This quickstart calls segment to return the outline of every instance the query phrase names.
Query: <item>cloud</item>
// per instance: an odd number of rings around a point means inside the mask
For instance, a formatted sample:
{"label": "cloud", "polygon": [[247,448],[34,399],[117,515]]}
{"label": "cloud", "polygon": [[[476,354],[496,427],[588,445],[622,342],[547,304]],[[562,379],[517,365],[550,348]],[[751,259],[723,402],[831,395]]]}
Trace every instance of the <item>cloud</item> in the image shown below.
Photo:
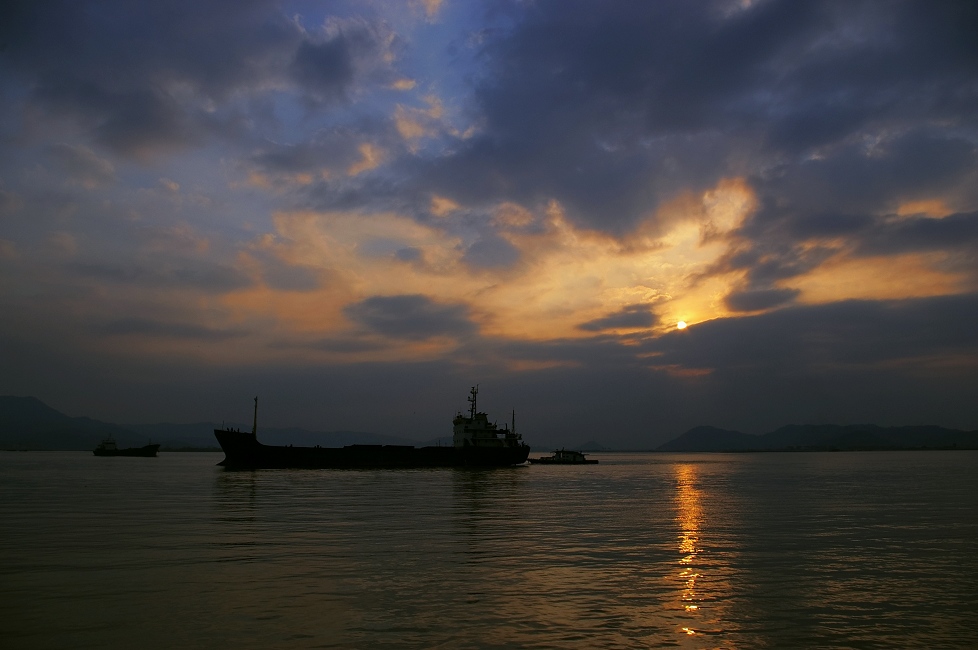
{"label": "cloud", "polygon": [[738,312],[758,311],[768,309],[782,305],[791,301],[797,297],[800,291],[796,289],[754,289],[756,290],[739,291],[728,294],[724,299],[725,304],[731,311]]}
{"label": "cloud", "polygon": [[627,306],[612,314],[580,324],[578,328],[586,331],[595,332],[618,329],[644,329],[652,327],[656,322],[656,318],[650,311],[648,305],[638,304]]}
{"label": "cloud", "polygon": [[11,3],[0,21],[3,39],[8,45],[5,57],[31,90],[27,103],[37,128],[44,129],[42,115],[73,120],[84,130],[90,130],[101,145],[125,156],[149,157],[159,150],[169,151],[200,142],[206,134],[220,130],[225,117],[214,111],[216,103],[227,101],[234,92],[260,85],[280,73],[274,67],[283,54],[295,50],[302,39],[298,28],[277,11],[273,3],[253,2],[248,5],[218,2],[204,4],[180,1],[159,5],[144,5],[112,0],[100,3],[85,2]]}
{"label": "cloud", "polygon": [[872,255],[900,253],[914,251],[951,251],[964,249],[974,251],[978,245],[978,212],[969,212],[949,215],[939,219],[920,217],[914,217],[898,220],[885,220],[859,240],[859,252]]}
{"label": "cloud", "polygon": [[306,40],[301,43],[295,53],[291,66],[291,73],[305,91],[323,103],[346,101],[355,79],[357,59],[377,49],[377,39],[366,24],[361,22],[351,22],[343,23],[334,21],[316,40]]}
{"label": "cloud", "polygon": [[[480,134],[431,167],[429,189],[444,194],[449,187],[464,188],[466,202],[513,200],[527,205],[556,198],[574,222],[613,232],[625,231],[685,187],[698,192],[724,176],[755,174],[760,178],[795,173],[813,153],[831,161],[820,167],[837,171],[838,189],[827,183],[802,185],[833,209],[851,209],[833,200],[847,192],[874,193],[877,201],[893,199],[891,190],[921,188],[968,168],[963,161],[974,156],[973,147],[953,135],[962,115],[978,106],[978,95],[973,91],[975,51],[961,27],[976,11],[960,3],[931,12],[921,3],[901,3],[882,20],[871,4],[764,2],[733,12],[717,11],[717,4],[630,3],[597,11],[588,3],[543,1],[524,6],[513,29],[490,37],[482,47],[490,69],[475,95],[485,120]],[[867,184],[846,169],[863,139],[893,139],[884,164],[867,161],[877,182]],[[913,132],[926,124],[931,132]]]}
{"label": "cloud", "polygon": [[440,336],[463,337],[472,335],[476,330],[468,315],[467,307],[460,304],[443,304],[435,302],[422,295],[401,295],[399,296],[375,296],[346,307],[344,311],[348,318],[376,332],[393,338],[413,340],[422,340]]}
{"label": "cloud", "polygon": [[508,241],[500,237],[492,235],[485,235],[468,246],[462,260],[467,264],[476,268],[485,268],[508,267],[520,260],[520,252]]}
{"label": "cloud", "polygon": [[[655,361],[690,368],[749,369],[759,373],[791,374],[860,366],[867,370],[902,363],[912,372],[917,360],[940,359],[952,366],[955,358],[978,360],[978,336],[970,326],[978,315],[978,294],[886,301],[847,301],[815,306],[794,306],[751,317],[720,319],[700,324],[649,342],[649,348],[659,353]],[[928,362],[920,361],[918,368],[925,368]]]}
{"label": "cloud", "polygon": [[59,172],[63,173],[69,182],[91,189],[107,185],[115,180],[115,169],[109,161],[99,157],[91,150],[85,147],[76,146],[60,143],[49,147],[49,156]]}
{"label": "cloud", "polygon": [[247,334],[245,330],[211,328],[191,323],[168,322],[137,318],[129,318],[112,321],[106,324],[101,330],[103,334],[113,336],[135,336],[158,337],[204,341],[222,341],[241,337]]}
{"label": "cloud", "polygon": [[247,102],[267,98],[272,90],[285,91],[317,110],[354,100],[361,84],[391,85],[399,76],[392,69],[396,39],[381,23],[373,24],[362,18],[329,18],[321,27],[307,29],[298,18],[286,17],[277,2],[257,0],[246,3],[219,1],[202,4],[181,0],[160,5],[135,4],[114,0],[98,3],[83,0],[76,2],[10,3],[0,16],[0,37],[8,44],[5,59],[16,74],[5,81],[22,83],[25,98],[23,109],[34,135],[41,138],[50,124],[67,120],[101,146],[119,155],[148,161],[162,153],[172,153],[205,144],[213,136],[239,142],[269,120]]}
{"label": "cloud", "polygon": [[74,277],[114,283],[152,288],[194,289],[212,293],[223,293],[249,286],[251,282],[248,277],[232,267],[202,263],[190,263],[180,266],[171,265],[166,268],[136,263],[126,264],[79,260],[65,266],[65,270]]}

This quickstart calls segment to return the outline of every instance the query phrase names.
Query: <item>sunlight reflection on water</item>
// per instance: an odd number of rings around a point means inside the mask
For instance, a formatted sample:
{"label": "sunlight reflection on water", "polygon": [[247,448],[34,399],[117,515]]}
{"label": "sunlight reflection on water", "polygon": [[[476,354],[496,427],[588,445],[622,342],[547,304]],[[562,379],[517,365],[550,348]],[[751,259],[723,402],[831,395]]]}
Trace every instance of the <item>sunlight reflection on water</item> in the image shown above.
{"label": "sunlight reflection on water", "polygon": [[213,466],[219,455],[162,453],[159,459],[101,459],[81,453],[0,453],[0,555],[0,623],[5,647],[206,646],[273,647],[654,647],[967,647],[978,641],[978,524],[978,454],[971,452],[692,455],[599,454],[600,464],[581,467],[522,467],[499,470],[311,471],[226,472]]}

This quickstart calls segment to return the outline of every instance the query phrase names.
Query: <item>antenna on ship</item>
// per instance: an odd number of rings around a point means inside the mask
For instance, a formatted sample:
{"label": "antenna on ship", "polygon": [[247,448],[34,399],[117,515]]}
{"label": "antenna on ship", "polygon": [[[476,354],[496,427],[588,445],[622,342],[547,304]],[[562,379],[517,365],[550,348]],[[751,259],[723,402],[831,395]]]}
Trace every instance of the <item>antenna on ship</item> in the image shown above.
{"label": "antenna on ship", "polygon": [[512,424],[511,428],[513,433],[515,434],[516,433],[515,420],[515,410],[513,410],[512,413]]}
{"label": "antenna on ship", "polygon": [[257,438],[257,416],[258,398],[257,395],[254,399],[255,404],[254,409],[254,415],[253,430],[252,432],[254,437]]}
{"label": "antenna on ship", "polygon": [[471,397],[467,399],[471,403],[470,410],[470,419],[474,419],[476,412],[476,405],[478,389],[478,384],[470,389]]}

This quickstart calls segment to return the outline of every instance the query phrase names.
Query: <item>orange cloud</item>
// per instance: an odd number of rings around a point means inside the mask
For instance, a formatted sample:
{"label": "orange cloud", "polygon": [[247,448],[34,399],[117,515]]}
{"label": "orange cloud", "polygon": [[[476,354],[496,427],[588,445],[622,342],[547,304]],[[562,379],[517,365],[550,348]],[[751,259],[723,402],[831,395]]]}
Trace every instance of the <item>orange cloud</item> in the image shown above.
{"label": "orange cloud", "polygon": [[[576,327],[633,305],[653,305],[661,318],[659,329],[670,329],[678,319],[693,323],[727,314],[722,299],[741,276],[696,278],[727,251],[729,245],[722,237],[704,238],[704,227],[722,235],[738,227],[754,205],[753,195],[741,180],[727,180],[697,197],[688,196],[665,210],[683,209],[682,214],[665,216],[666,230],[653,238],[654,226],[646,223],[629,236],[618,237],[578,228],[567,220],[560,205],[553,201],[540,212],[512,203],[501,204],[493,211],[492,224],[519,254],[517,263],[503,268],[473,268],[463,261],[467,242],[442,230],[393,213],[370,214],[297,212],[275,214],[276,233],[259,245],[284,263],[316,269],[331,281],[320,289],[285,296],[266,287],[248,289],[228,297],[228,304],[259,317],[274,318],[301,332],[338,333],[349,328],[342,315],[345,305],[375,295],[423,294],[437,301],[466,304],[483,334],[507,338],[540,340],[591,335]],[[433,196],[431,213],[442,216],[460,207],[448,198]],[[257,257],[241,263],[262,264]],[[397,253],[405,250],[413,251],[409,257]]]}
{"label": "orange cloud", "polygon": [[436,216],[443,217],[454,211],[459,209],[459,204],[445,197],[433,195],[431,200],[430,211]]}
{"label": "orange cloud", "polygon": [[902,216],[923,215],[934,218],[941,218],[949,215],[955,212],[942,199],[929,199],[901,203],[897,210],[897,215]]}
{"label": "orange cloud", "polygon": [[797,301],[808,304],[817,304],[852,299],[885,300],[925,297],[958,293],[966,289],[967,275],[939,270],[939,266],[944,260],[944,255],[940,253],[926,254],[912,253],[897,256],[860,258],[840,257],[821,266],[806,275],[783,282],[780,286],[801,290]]}
{"label": "orange cloud", "polygon": [[362,159],[348,168],[347,172],[349,176],[355,176],[363,172],[374,169],[380,165],[384,159],[383,151],[377,147],[369,143],[363,143],[358,148]]}

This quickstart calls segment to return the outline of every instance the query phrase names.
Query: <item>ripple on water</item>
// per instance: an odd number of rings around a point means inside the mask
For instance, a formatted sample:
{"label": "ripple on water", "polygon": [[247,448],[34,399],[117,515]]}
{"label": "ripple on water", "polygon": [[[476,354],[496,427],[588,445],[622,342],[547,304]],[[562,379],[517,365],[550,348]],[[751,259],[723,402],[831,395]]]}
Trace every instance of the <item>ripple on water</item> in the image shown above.
{"label": "ripple on water", "polygon": [[601,454],[601,464],[581,468],[532,466],[500,470],[308,471],[224,472],[212,454],[161,454],[158,459],[100,459],[84,453],[0,453],[1,583],[0,628],[12,647],[190,646],[297,647],[645,647],[967,647],[978,642],[978,517],[973,497],[978,491],[978,454],[971,452],[713,455]]}

